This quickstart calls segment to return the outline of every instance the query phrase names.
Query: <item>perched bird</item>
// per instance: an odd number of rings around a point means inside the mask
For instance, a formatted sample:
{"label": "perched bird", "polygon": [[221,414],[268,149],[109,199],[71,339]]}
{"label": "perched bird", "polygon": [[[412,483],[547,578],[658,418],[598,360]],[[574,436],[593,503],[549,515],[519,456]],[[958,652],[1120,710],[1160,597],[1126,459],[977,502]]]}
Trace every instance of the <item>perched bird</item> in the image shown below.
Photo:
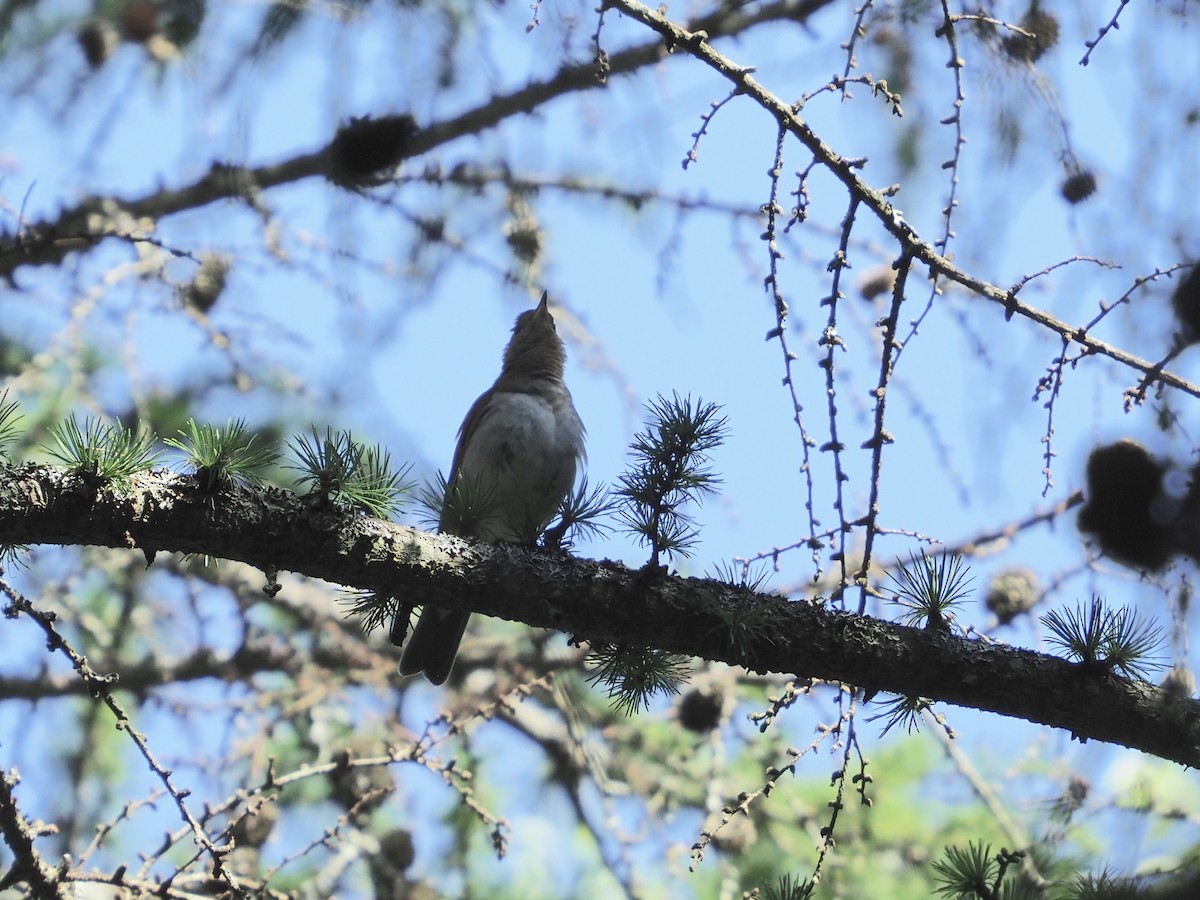
{"label": "perched bird", "polygon": [[[537,308],[520,313],[504,353],[500,377],[471,406],[460,428],[439,525],[441,531],[488,541],[528,542],[543,531],[574,484],[577,463],[585,458],[584,429],[564,380],[565,353],[544,293]],[[425,606],[403,652],[398,671],[405,676],[421,673],[433,684],[442,684],[449,676],[470,612]],[[402,607],[392,631],[392,643],[399,643],[407,626],[407,611]]]}

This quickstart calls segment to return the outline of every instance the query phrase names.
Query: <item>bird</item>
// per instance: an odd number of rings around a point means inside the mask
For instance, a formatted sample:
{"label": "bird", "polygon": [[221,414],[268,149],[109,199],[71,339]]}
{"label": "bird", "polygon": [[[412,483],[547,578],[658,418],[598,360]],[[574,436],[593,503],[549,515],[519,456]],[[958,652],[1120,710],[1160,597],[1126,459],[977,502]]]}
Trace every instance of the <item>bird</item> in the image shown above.
{"label": "bird", "polygon": [[[586,460],[585,430],[564,380],[565,352],[544,292],[537,307],[519,314],[504,352],[500,373],[493,385],[475,400],[460,426],[439,521],[439,531],[485,541],[529,543],[543,532],[574,485],[578,465]],[[401,676],[424,675],[429,682],[439,686],[448,678],[470,615],[468,611],[425,606],[402,653],[399,668]],[[398,645],[407,629],[410,606],[401,605],[390,637]]]}

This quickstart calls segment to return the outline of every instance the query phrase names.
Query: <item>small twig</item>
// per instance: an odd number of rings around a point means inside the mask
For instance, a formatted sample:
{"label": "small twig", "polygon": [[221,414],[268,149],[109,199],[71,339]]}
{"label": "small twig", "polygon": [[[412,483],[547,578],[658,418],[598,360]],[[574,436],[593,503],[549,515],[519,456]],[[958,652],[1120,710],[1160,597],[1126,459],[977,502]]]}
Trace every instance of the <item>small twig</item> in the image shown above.
{"label": "small twig", "polygon": [[185,801],[191,791],[178,789],[172,781],[172,772],[159,763],[150,749],[144,734],[133,728],[128,714],[111,693],[110,686],[117,682],[117,675],[101,675],[91,668],[86,659],[67,643],[55,627],[55,616],[51,613],[44,613],[34,607],[31,601],[4,581],[0,581],[0,593],[8,597],[12,612],[28,615],[46,634],[48,650],[62,652],[70,661],[92,695],[100,698],[117,719],[117,729],[127,733],[149,766],[174,800],[197,845],[210,855],[213,861],[213,876],[223,881],[235,896],[248,896],[224,863],[224,858],[233,847],[229,845],[216,846],[192,814]]}
{"label": "small twig", "polygon": [[1119,17],[1130,0],[1120,0],[1119,6],[1108,23],[1100,28],[1096,38],[1084,42],[1087,49],[1085,53],[1078,63],[1084,67],[1089,64],[1091,52],[1106,35],[1110,30],[1119,29]]}
{"label": "small twig", "polygon": [[51,834],[58,829],[46,825],[41,829],[30,823],[20,811],[13,791],[20,779],[14,775],[0,772],[0,832],[14,857],[11,866],[0,881],[0,891],[22,882],[30,887],[32,896],[42,900],[66,900],[67,895],[55,870],[45,862],[34,846],[34,840],[39,836],[38,831]]}
{"label": "small twig", "polygon": [[719,110],[734,98],[740,94],[740,89],[735,86],[725,98],[720,101],[710,103],[710,110],[701,116],[701,126],[697,131],[692,133],[693,143],[686,156],[682,161],[682,167],[686,170],[690,164],[697,161],[698,157],[697,149],[700,141],[707,132],[710,125]]}

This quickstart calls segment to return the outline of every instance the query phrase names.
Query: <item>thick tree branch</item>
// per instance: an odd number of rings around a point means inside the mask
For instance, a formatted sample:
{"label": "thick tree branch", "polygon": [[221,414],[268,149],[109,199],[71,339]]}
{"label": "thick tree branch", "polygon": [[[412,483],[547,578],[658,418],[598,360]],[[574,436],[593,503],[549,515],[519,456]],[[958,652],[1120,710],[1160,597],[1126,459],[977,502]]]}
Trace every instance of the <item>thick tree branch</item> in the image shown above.
{"label": "thick tree branch", "polygon": [[1190,766],[1200,766],[1200,702],[1175,698],[1158,688],[1087,670],[1056,657],[909,627],[743,590],[716,581],[679,577],[508,545],[490,546],[375,520],[278,489],[231,489],[212,497],[201,494],[190,477],[162,471],[137,475],[127,490],[90,490],[77,478],[49,466],[0,467],[0,543],[94,545],[141,550],[150,560],[156,551],[195,553],[242,561],[265,570],[284,569],[416,603],[443,603],[535,626],[563,630],[580,640],[647,646],[770,672],[812,676],[894,693],[926,697],[1067,729],[1076,737],[1117,743]]}

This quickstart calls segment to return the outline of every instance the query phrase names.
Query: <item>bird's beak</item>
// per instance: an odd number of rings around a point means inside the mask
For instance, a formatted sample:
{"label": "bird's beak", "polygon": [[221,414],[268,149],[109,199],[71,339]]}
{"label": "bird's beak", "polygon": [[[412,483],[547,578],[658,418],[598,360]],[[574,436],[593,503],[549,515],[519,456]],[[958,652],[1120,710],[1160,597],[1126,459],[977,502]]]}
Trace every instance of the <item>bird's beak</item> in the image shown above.
{"label": "bird's beak", "polygon": [[549,312],[548,307],[548,291],[544,291],[539,304],[536,309],[536,312],[540,314],[545,314]]}

